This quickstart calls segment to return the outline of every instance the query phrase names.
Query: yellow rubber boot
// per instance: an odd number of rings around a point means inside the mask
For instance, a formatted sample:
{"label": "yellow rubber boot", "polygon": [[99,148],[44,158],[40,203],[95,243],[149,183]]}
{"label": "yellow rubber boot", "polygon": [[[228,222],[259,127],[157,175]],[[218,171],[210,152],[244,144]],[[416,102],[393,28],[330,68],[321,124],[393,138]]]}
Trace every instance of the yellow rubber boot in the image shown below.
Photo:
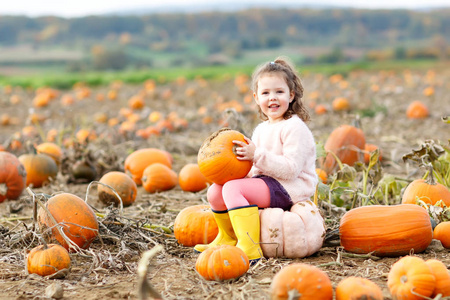
{"label": "yellow rubber boot", "polygon": [[230,245],[235,246],[237,242],[237,239],[232,226],[229,216],[228,211],[216,211],[212,210],[215,219],[218,226],[218,234],[212,242],[208,244],[198,244],[194,247],[194,251],[198,252],[202,252],[207,249],[214,246],[219,245]]}
{"label": "yellow rubber boot", "polygon": [[259,245],[260,239],[260,219],[257,205],[252,205],[248,206],[234,208],[228,211],[238,242],[236,246],[243,250],[246,254],[250,261],[250,265],[256,263],[262,256],[262,250]]}

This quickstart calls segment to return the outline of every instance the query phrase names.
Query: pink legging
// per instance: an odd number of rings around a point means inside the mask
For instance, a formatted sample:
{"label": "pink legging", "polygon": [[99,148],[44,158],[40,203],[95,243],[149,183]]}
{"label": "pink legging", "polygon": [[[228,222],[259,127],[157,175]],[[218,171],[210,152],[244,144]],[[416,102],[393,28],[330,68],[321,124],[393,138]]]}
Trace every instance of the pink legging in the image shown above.
{"label": "pink legging", "polygon": [[213,210],[220,211],[228,210],[236,207],[252,205],[258,205],[259,208],[265,208],[270,206],[270,191],[264,180],[257,178],[244,178],[229,181],[222,185],[212,184],[207,191],[207,198]]}

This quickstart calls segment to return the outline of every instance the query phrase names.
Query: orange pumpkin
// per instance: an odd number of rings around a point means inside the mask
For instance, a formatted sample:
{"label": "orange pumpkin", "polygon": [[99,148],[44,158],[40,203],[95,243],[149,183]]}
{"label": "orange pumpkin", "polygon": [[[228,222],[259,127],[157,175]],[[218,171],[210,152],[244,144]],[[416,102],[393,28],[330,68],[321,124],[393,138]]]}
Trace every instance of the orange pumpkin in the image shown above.
{"label": "orange pumpkin", "polygon": [[[293,299],[291,298],[306,300],[331,300],[333,297],[333,291],[331,282],[327,274],[318,268],[312,265],[301,263],[293,263],[283,268],[274,275],[270,288],[271,299]],[[290,295],[296,295],[296,297],[290,297]]]}
{"label": "orange pumpkin", "polygon": [[323,183],[327,183],[328,177],[327,173],[323,170],[319,168],[316,168],[316,172],[319,178]]}
{"label": "orange pumpkin", "polygon": [[[334,130],[329,136],[323,148],[328,152],[331,152],[338,157],[341,162],[348,165],[353,166],[357,161],[361,160],[361,153],[365,146],[365,136],[362,130],[354,126],[348,125],[342,125]],[[321,169],[325,170],[329,175],[334,170],[337,165],[337,163],[334,157],[331,153],[327,153],[326,157],[320,160]]]}
{"label": "orange pumpkin", "polygon": [[210,205],[193,205],[185,208],[179,212],[174,222],[174,234],[179,244],[187,247],[191,247],[200,244],[209,244],[214,240],[218,233],[218,228],[211,209]]}
{"label": "orange pumpkin", "polygon": [[60,163],[63,153],[61,147],[60,147],[54,143],[50,142],[45,142],[36,146],[36,150],[38,154],[45,154],[49,156],[54,160],[58,167]]}
{"label": "orange pumpkin", "polygon": [[211,247],[201,253],[197,259],[195,266],[198,273],[206,280],[212,280],[221,281],[238,278],[239,277],[246,273],[249,268],[249,261],[245,253],[239,247],[228,245],[221,245],[219,246]]}
{"label": "orange pumpkin", "polygon": [[0,203],[7,199],[13,200],[18,199],[26,185],[26,180],[27,174],[25,168],[14,154],[7,152],[1,151],[0,154]]}
{"label": "orange pumpkin", "polygon": [[106,184],[113,188],[121,198],[120,201],[115,194],[111,189],[106,186],[99,184],[97,188],[98,196],[101,201],[107,205],[112,204],[119,206],[121,199],[123,206],[129,206],[134,203],[137,195],[137,187],[136,183],[132,180],[130,176],[122,172],[116,171],[112,171],[103,175],[99,181],[101,183]]}
{"label": "orange pumpkin", "polygon": [[429,115],[429,111],[427,107],[423,102],[419,101],[415,101],[411,102],[406,111],[407,118],[412,119],[423,119],[428,117]]}
{"label": "orange pumpkin", "polygon": [[388,275],[388,280],[387,284],[390,292],[395,300],[396,299],[421,300],[431,296],[435,288],[436,280],[430,268],[423,259],[413,256],[405,256],[392,265]]}
{"label": "orange pumpkin", "polygon": [[[370,160],[371,153],[375,151],[376,149],[380,149],[379,148],[378,146],[374,144],[366,143],[364,149],[364,160],[365,164],[369,164]],[[378,159],[380,161],[382,161],[382,155],[380,151]]]}
{"label": "orange pumpkin", "polygon": [[434,276],[435,276],[436,282],[435,288],[431,296],[433,299],[439,294],[444,297],[450,296],[450,274],[447,268],[444,263],[436,259],[430,259],[425,262],[430,268]]}
{"label": "orange pumpkin", "polygon": [[45,154],[23,154],[17,158],[23,165],[27,173],[26,186],[32,185],[35,189],[41,187],[46,183],[55,178],[58,172],[58,168],[55,161],[49,156]]}
{"label": "orange pumpkin", "polygon": [[340,221],[339,231],[342,245],[346,251],[354,253],[368,253],[372,252],[377,256],[395,256],[406,255],[413,249],[415,254],[424,251],[432,241],[432,228],[430,218],[426,210],[417,205],[406,204],[402,205],[375,205],[358,207],[346,212]]}
{"label": "orange pumpkin", "polygon": [[146,191],[150,193],[154,193],[160,191],[166,191],[171,189],[176,186],[178,181],[177,177],[177,173],[171,169],[167,166],[161,163],[153,163],[144,169],[142,177],[142,185]]}
{"label": "orange pumpkin", "polygon": [[377,300],[384,300],[383,294],[381,288],[377,284],[370,280],[365,278],[351,276],[346,278],[339,282],[336,288],[336,300],[360,300],[364,299]]}
{"label": "orange pumpkin", "polygon": [[[65,269],[69,270],[71,266],[71,260],[68,251],[63,247],[57,244],[44,244],[46,245],[41,245],[34,248],[30,251],[27,257],[27,270],[29,274],[37,274],[41,276],[48,276]],[[61,275],[65,275],[63,272]]]}
{"label": "orange pumpkin", "polygon": [[178,182],[180,187],[183,191],[196,192],[200,191],[206,188],[210,182],[201,172],[198,164],[194,163],[188,163],[181,169],[178,175]]}
{"label": "orange pumpkin", "polygon": [[417,199],[421,200],[426,203],[433,205],[435,205],[438,201],[442,200],[447,207],[450,206],[450,190],[445,186],[437,182],[421,179],[416,179],[408,185],[404,192],[402,196],[402,204],[416,204]]}
{"label": "orange pumpkin", "polygon": [[332,102],[332,107],[334,111],[346,111],[350,110],[350,103],[348,99],[344,97],[336,97]]}
{"label": "orange pumpkin", "polygon": [[242,161],[237,159],[235,151],[236,145],[232,143],[235,140],[245,142],[244,135],[237,131],[228,128],[224,128],[215,132],[203,142],[198,153],[198,164],[201,172],[207,179],[217,184],[223,185],[226,181],[246,177],[252,166],[252,161]]}
{"label": "orange pumpkin", "polygon": [[142,181],[141,179],[145,168],[154,163],[160,163],[165,165],[170,168],[172,168],[172,163],[170,159],[169,154],[165,151],[159,149],[153,148],[145,148],[143,149],[137,150],[126,157],[124,164],[124,169],[127,174],[130,175],[137,185],[142,185]]}
{"label": "orange pumpkin", "polygon": [[450,247],[450,221],[446,221],[439,223],[434,229],[433,234],[433,238],[440,241],[442,243],[443,247],[449,249]]}
{"label": "orange pumpkin", "polygon": [[[61,229],[69,239],[79,247],[83,249],[87,249],[98,234],[99,227],[97,219],[94,212],[87,203],[77,196],[69,193],[61,193],[50,198],[45,204],[46,207],[57,223],[61,225]],[[49,241],[55,240],[69,251],[73,251],[73,248],[69,246],[59,232],[52,219],[45,210],[41,207],[38,212],[38,222],[40,229],[44,236]]]}

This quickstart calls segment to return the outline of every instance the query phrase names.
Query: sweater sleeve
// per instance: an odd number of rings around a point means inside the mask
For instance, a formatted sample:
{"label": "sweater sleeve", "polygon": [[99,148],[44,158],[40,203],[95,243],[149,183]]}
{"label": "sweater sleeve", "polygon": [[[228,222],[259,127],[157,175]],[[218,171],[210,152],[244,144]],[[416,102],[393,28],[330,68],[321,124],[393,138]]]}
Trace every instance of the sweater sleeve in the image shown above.
{"label": "sweater sleeve", "polygon": [[[262,145],[258,145],[255,151],[253,175],[262,174],[283,180],[290,180],[298,177],[303,170],[310,168],[311,160],[314,162],[316,156],[314,139],[310,130],[302,121],[298,122],[289,122],[280,132],[280,137],[273,137],[273,143],[278,142],[274,139],[278,139],[281,144],[281,154],[279,154],[269,151]],[[254,133],[264,134],[259,132]],[[255,141],[258,141],[257,136]]]}

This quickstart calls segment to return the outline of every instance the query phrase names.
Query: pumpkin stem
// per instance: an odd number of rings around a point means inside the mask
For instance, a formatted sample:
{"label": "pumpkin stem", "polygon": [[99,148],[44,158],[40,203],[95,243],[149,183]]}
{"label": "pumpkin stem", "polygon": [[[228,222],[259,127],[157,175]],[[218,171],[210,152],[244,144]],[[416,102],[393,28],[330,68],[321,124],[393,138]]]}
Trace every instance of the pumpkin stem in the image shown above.
{"label": "pumpkin stem", "polygon": [[404,284],[409,281],[408,280],[408,279],[406,275],[402,275],[400,278],[401,283]]}

